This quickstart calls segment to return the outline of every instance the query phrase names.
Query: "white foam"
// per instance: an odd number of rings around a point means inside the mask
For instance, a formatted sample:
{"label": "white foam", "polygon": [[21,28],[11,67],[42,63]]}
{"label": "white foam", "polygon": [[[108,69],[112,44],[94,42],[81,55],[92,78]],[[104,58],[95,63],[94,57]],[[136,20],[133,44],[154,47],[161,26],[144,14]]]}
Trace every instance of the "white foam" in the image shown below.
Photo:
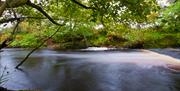
{"label": "white foam", "polygon": [[81,49],[81,50],[92,51],[103,51],[115,49],[117,48],[113,48],[101,47],[89,47],[85,49]]}

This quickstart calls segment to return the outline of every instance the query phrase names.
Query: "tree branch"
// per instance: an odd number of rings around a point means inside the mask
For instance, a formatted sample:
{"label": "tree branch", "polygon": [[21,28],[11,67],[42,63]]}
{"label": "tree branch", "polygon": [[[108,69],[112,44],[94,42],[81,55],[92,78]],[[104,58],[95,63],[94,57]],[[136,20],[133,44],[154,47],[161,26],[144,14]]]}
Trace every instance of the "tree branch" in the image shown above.
{"label": "tree branch", "polygon": [[[25,5],[27,5],[38,10],[40,12],[52,22],[53,24],[58,25],[63,25],[61,24],[60,24],[53,20],[40,6],[36,5],[29,0],[8,0],[4,1],[0,1],[0,16],[1,18],[2,14],[6,8],[13,8],[27,4]],[[12,21],[17,20],[17,18],[15,19],[8,20],[8,21]],[[5,20],[4,22],[6,22]]]}
{"label": "tree branch", "polygon": [[1,0],[0,4],[1,2],[0,11],[0,17],[1,17],[7,6],[5,2],[4,4]]}
{"label": "tree branch", "polygon": [[58,25],[63,25],[61,24],[60,24],[55,21],[53,21],[55,20],[51,18],[40,6],[34,4],[29,1],[26,3],[26,4],[31,7],[36,9],[40,12],[52,22],[53,24]]}
{"label": "tree branch", "polygon": [[2,1],[0,0],[0,17],[1,17],[6,8],[13,8],[18,7],[24,5],[29,1],[27,0],[10,0]]}
{"label": "tree branch", "polygon": [[18,18],[14,18],[4,19],[0,20],[0,24],[11,22],[18,20],[21,20],[19,21],[30,18],[31,19],[47,19],[44,17],[16,17]]}
{"label": "tree branch", "polygon": [[17,21],[17,23],[14,28],[10,36],[3,41],[1,45],[0,43],[0,50],[3,48],[7,47],[10,43],[7,43],[13,40],[13,36],[18,27],[18,26],[20,22],[21,21]]}
{"label": "tree branch", "polygon": [[88,9],[95,9],[97,8],[87,6],[75,0],[70,0],[73,2],[76,4],[77,4],[83,8]]}
{"label": "tree branch", "polygon": [[46,39],[38,46],[28,53],[24,59],[14,68],[19,69],[19,65],[20,66],[28,59],[30,55],[42,46],[45,42],[51,38],[58,32],[59,32],[59,31],[61,27],[61,25],[53,34]]}

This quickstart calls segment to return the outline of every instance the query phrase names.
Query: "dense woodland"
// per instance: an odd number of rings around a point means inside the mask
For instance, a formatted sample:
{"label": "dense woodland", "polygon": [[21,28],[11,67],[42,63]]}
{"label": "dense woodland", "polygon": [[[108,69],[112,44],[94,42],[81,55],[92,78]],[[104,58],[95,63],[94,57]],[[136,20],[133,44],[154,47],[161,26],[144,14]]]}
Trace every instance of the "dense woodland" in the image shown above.
{"label": "dense woodland", "polygon": [[180,47],[180,1],[178,0],[168,3],[168,5],[161,5],[155,0],[6,0],[5,2],[1,0],[1,5],[0,12],[1,16],[0,21],[1,25],[0,36],[1,48],[5,47],[32,48],[39,46],[48,48],[65,49],[69,49],[84,48],[92,46],[100,46],[122,48],[157,48],[176,47]]}

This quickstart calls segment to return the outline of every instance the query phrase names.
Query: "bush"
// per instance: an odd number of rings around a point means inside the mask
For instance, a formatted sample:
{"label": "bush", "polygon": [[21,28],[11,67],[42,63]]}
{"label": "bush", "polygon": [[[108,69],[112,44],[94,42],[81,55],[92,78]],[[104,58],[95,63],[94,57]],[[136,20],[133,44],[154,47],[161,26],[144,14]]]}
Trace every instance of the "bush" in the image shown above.
{"label": "bush", "polygon": [[22,47],[26,48],[28,48],[26,47],[31,48],[35,47],[41,42],[39,38],[32,34],[22,34],[24,35],[20,35],[16,36],[16,37],[15,41],[12,42],[10,46],[15,47]]}
{"label": "bush", "polygon": [[162,16],[160,17],[159,22],[162,27],[165,31],[169,31],[173,32],[171,31],[180,32],[180,1],[175,1],[177,2],[173,4],[167,8],[162,12]]}

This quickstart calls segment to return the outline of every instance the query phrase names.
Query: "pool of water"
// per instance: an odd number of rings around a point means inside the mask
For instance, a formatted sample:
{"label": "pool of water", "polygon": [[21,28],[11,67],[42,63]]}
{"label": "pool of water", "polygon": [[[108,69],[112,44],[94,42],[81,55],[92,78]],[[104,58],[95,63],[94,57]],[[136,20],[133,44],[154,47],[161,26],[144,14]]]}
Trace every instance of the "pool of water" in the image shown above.
{"label": "pool of water", "polygon": [[13,69],[24,57],[29,51],[24,49],[4,49],[4,51],[0,53],[0,68],[1,72],[5,68],[7,81],[2,84],[3,87],[14,90],[22,90],[24,89],[29,90],[52,91],[180,91],[180,73],[176,73],[169,70],[164,67],[167,64],[157,57],[151,55],[151,54],[137,50],[115,51],[61,51],[44,49],[36,51],[21,67],[21,70]]}

